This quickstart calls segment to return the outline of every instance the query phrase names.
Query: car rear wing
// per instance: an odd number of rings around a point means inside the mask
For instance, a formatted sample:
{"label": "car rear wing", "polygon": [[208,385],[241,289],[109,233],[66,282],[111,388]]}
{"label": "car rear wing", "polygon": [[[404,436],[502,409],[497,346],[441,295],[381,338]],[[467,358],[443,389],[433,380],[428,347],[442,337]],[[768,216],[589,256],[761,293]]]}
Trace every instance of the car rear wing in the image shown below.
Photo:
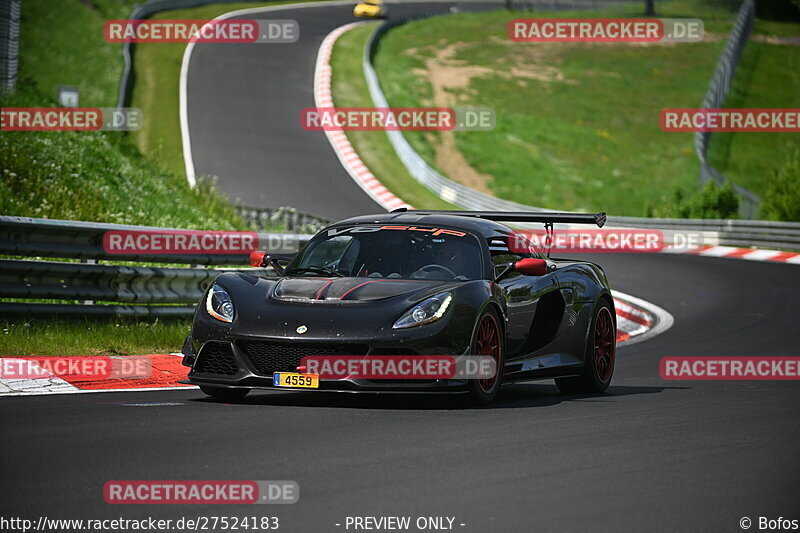
{"label": "car rear wing", "polygon": [[392,213],[432,214],[466,216],[496,221],[542,223],[551,227],[554,223],[575,224],[595,224],[602,229],[606,221],[606,212],[591,213],[532,212],[479,211],[439,210],[409,210],[405,208],[400,208],[392,211]]}

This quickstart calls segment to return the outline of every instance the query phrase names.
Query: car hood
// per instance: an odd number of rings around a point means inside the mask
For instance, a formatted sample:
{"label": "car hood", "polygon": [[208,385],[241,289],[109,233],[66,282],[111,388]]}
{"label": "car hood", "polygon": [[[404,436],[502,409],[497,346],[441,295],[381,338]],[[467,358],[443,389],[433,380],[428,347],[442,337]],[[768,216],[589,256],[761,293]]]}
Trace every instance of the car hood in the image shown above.
{"label": "car hood", "polygon": [[270,297],[277,300],[288,301],[309,300],[338,302],[365,302],[379,300],[417,292],[438,285],[442,285],[443,281],[429,280],[418,280],[352,277],[338,278],[315,278],[304,277],[300,278],[284,278],[276,283],[271,293]]}

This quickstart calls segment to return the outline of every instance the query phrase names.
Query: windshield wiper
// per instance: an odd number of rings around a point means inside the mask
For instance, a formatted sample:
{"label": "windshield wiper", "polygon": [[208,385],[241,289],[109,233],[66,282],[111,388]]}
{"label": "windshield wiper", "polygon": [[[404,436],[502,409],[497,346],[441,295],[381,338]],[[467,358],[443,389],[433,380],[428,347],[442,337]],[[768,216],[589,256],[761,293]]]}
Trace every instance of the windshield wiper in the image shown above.
{"label": "windshield wiper", "polygon": [[310,273],[318,273],[337,276],[338,277],[344,277],[344,274],[324,266],[309,266],[305,267],[294,268],[284,273],[287,275],[295,273],[299,274]]}

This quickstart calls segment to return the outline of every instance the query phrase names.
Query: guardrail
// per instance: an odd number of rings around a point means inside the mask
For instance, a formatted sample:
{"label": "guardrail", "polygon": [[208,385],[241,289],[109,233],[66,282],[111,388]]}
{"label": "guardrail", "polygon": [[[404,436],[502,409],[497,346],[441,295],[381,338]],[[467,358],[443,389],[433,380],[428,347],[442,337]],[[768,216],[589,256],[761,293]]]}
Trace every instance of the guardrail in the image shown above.
{"label": "guardrail", "polygon": [[[397,155],[406,167],[412,177],[444,200],[464,209],[475,210],[529,210],[546,211],[550,210],[500,199],[469,188],[444,176],[430,166],[412,147],[400,131],[385,131]],[[731,83],[734,68],[742,47],[746,41],[752,22],[752,0],[745,0],[730,39],[722,56],[703,105],[724,97]],[[391,107],[380,85],[373,63],[378,41],[389,30],[405,23],[426,17],[408,17],[391,20],[377,27],[370,37],[365,47],[362,67],[370,95],[376,107]],[[757,196],[744,188],[734,185],[734,189],[743,200],[741,212],[746,217],[755,216],[759,200]],[[723,177],[705,161],[708,137],[703,140],[702,154],[696,136],[696,147],[702,163],[702,172],[716,175],[719,182],[725,181]],[[751,244],[732,236],[731,242],[736,242],[741,246],[759,246],[761,242],[772,242],[768,239],[755,239]],[[629,221],[636,220],[639,227],[645,227],[651,219],[624,217]]]}
{"label": "guardrail", "polygon": [[[524,205],[490,196],[449,179],[431,167],[411,146],[400,131],[386,131],[389,140],[398,156],[414,178],[441,198],[464,209],[473,210],[481,210],[520,211],[533,210],[542,211],[546,209]],[[365,48],[362,67],[373,103],[377,107],[391,107],[381,88],[376,72],[372,63],[377,43],[381,36],[391,29],[410,21],[428,18],[425,16],[394,19],[379,26],[371,35]]]}
{"label": "guardrail", "polygon": [[295,209],[290,207],[270,208],[259,208],[243,206],[235,206],[234,208],[238,215],[242,217],[245,221],[257,228],[262,229],[268,228],[277,224],[283,224],[288,232],[299,231],[303,233],[315,233],[320,229],[331,223],[331,221],[317,216],[299,212]]}
{"label": "guardrail", "polygon": [[[14,259],[0,259],[0,299],[79,300],[84,304],[25,302],[0,302],[0,315],[11,316],[29,315],[132,316],[184,317],[192,314],[196,303],[216,276],[226,271],[242,271],[264,276],[274,276],[272,269],[208,268],[199,265],[245,265],[249,263],[249,254],[120,254],[107,252],[103,244],[104,234],[109,231],[129,231],[153,233],[171,233],[182,230],[154,227],[38,219],[22,217],[0,216],[0,254]],[[295,254],[312,236],[307,234],[258,234],[259,243],[273,254]],[[99,264],[98,261],[189,264],[191,267]],[[46,261],[39,258],[79,259],[85,262]],[[95,304],[96,300],[109,304]]]}
{"label": "guardrail", "polygon": [[672,236],[677,233],[696,232],[704,234],[702,244],[752,248],[759,248],[789,250],[800,250],[800,223],[751,220],[721,219],[707,219],[703,220],[685,219],[645,218],[612,216],[607,218],[607,227],[624,227],[648,229],[657,229],[664,233],[666,244],[672,244]]}
{"label": "guardrail", "polygon": [[[722,108],[732,83],[736,67],[743,49],[753,28],[755,16],[755,0],[744,0],[740,8],[733,28],[717,64],[708,89],[701,106],[705,109],[715,109]],[[701,166],[700,177],[700,183],[703,184],[713,178],[717,184],[722,185],[727,179],[708,162],[707,155],[712,132],[696,132],[695,137],[695,150]],[[739,195],[741,202],[740,213],[746,217],[753,217],[757,215],[760,198],[749,190],[734,184],[733,189]]]}
{"label": "guardrail", "polygon": [[[233,268],[207,268],[196,265],[242,265],[248,262],[247,254],[108,254],[103,245],[103,236],[107,231],[176,232],[180,229],[37,219],[21,217],[0,216],[0,254],[14,258],[0,260],[0,299],[0,316],[83,316],[188,317],[194,312],[194,306],[216,276],[223,272],[238,271],[264,276],[275,276],[273,269]],[[630,227],[662,230],[667,244],[672,244],[674,235],[684,232],[702,233],[702,244],[800,250],[800,224],[744,220],[645,219],[630,217],[608,217],[607,227]],[[283,234],[259,234],[260,246],[274,253],[294,254],[310,239],[312,235]],[[189,267],[101,264],[97,261],[193,264]],[[41,257],[80,260],[85,262],[47,261]],[[51,303],[8,300],[55,300],[61,302]],[[84,303],[63,303],[64,300]]]}
{"label": "guardrail", "polygon": [[13,92],[16,84],[18,70],[19,36],[21,0],[4,0],[0,5],[0,94]]}
{"label": "guardrail", "polygon": [[[467,187],[444,176],[428,164],[413,148],[400,131],[385,131],[387,136],[397,155],[406,167],[412,177],[445,201],[467,210],[506,211],[553,211],[549,209],[522,204],[494,197]],[[376,107],[391,107],[380,85],[373,61],[380,38],[391,29],[409,22],[426,18],[431,15],[424,15],[391,19],[378,26],[370,36],[365,47],[362,63],[362,68],[371,98]],[[553,5],[561,6],[560,9],[587,9],[619,4],[624,2],[584,2],[567,0],[555,2],[527,1],[527,8],[538,6],[544,9],[554,9]]]}

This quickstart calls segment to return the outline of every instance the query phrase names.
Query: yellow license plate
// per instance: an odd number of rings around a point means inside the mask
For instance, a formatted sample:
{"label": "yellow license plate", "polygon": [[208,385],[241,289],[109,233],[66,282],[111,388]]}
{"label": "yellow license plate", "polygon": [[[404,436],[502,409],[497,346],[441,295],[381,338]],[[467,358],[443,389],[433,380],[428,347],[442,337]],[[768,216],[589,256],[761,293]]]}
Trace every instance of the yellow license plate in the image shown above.
{"label": "yellow license plate", "polygon": [[275,387],[304,388],[319,388],[319,374],[288,373],[273,373],[273,383]]}

